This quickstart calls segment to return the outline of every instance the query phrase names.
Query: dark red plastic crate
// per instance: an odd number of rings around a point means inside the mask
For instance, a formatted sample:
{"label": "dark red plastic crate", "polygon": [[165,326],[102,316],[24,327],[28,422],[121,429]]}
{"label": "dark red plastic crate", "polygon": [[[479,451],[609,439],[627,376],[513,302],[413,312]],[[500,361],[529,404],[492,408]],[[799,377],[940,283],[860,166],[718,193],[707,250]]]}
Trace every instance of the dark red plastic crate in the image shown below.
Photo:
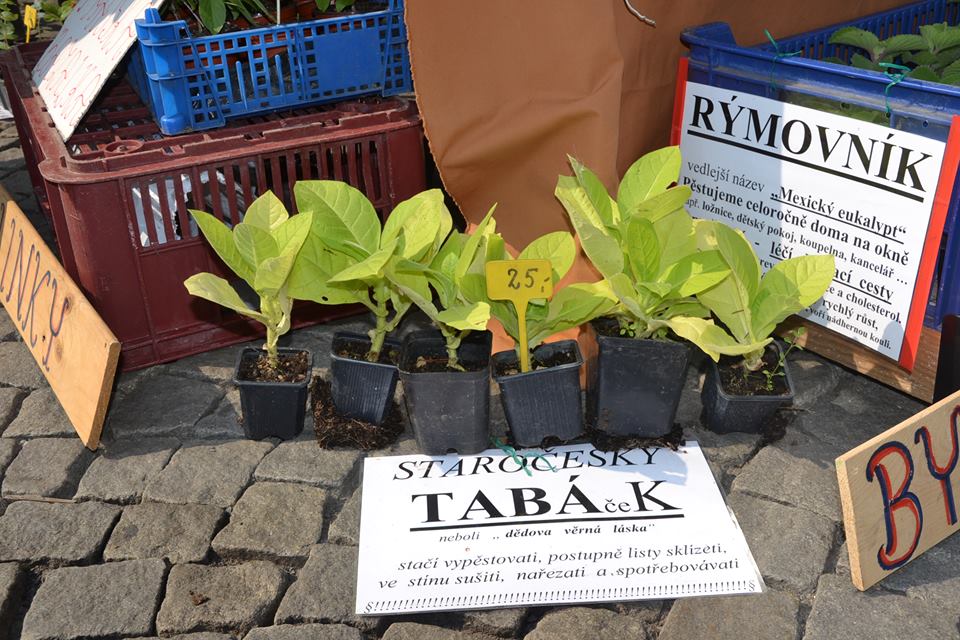
{"label": "dark red plastic crate", "polygon": [[[228,222],[235,222],[251,201],[268,189],[274,191],[294,213],[293,186],[298,179],[339,179],[363,190],[383,217],[396,204],[425,188],[423,137],[420,118],[413,103],[401,100],[376,100],[307,108],[242,120],[218,130],[164,138],[147,110],[125,79],[114,77],[66,144],[58,134],[28,74],[42,53],[45,42],[15,48],[4,62],[4,77],[34,189],[42,208],[52,219],[63,264],[122,343],[121,368],[131,370],[255,338],[263,334],[259,325],[214,304],[188,295],[182,281],[201,270],[231,276],[200,235],[187,210],[192,208],[209,211]],[[356,307],[332,307],[304,303],[295,314],[297,324],[315,323],[356,312]]]}

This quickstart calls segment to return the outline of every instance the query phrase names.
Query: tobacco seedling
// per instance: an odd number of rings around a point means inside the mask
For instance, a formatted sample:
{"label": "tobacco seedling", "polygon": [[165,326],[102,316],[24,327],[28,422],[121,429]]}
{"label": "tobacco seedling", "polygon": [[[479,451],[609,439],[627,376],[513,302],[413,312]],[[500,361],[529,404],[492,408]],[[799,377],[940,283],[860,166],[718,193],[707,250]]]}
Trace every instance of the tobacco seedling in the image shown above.
{"label": "tobacco seedling", "polygon": [[785,376],[784,369],[787,357],[794,349],[803,349],[798,342],[799,338],[806,334],[806,329],[803,327],[799,327],[786,334],[783,338],[788,345],[787,349],[781,351],[776,364],[772,369],[763,369],[761,372],[765,378],[765,389],[769,392],[774,391],[774,383],[776,378]]}
{"label": "tobacco seedling", "polygon": [[617,298],[611,314],[619,323],[621,335],[637,338],[665,339],[672,333],[695,344],[713,359],[736,350],[737,346],[724,331],[709,319],[710,313],[694,296],[722,282],[731,273],[720,252],[714,249],[698,251],[694,230],[694,222],[683,206],[692,193],[688,186],[671,186],[677,181],[681,164],[679,147],[668,147],[644,155],[629,168],[619,186],[616,200],[609,195],[598,177],[575,159],[569,158],[575,175],[559,177],[555,193],[567,212],[587,256],[604,277]]}
{"label": "tobacco seedling", "polygon": [[701,249],[719,251],[731,271],[721,282],[697,295],[698,300],[718,317],[727,328],[736,344],[720,345],[719,352],[725,355],[744,355],[742,367],[751,372],[760,371],[765,347],[771,340],[770,336],[780,322],[815,303],[825,293],[835,274],[835,260],[833,255],[826,254],[794,257],[777,263],[761,278],[759,261],[752,245],[741,232],[716,221],[698,220],[695,225],[697,241]]}
{"label": "tobacco seedling", "polygon": [[253,202],[247,210],[242,221],[231,229],[216,217],[205,212],[194,210],[190,211],[200,230],[222,261],[251,287],[259,297],[259,309],[251,309],[224,278],[206,272],[193,275],[183,283],[191,294],[209,300],[265,325],[268,366],[275,367],[277,363],[277,339],[290,330],[292,298],[288,290],[288,279],[299,252],[307,239],[313,220],[310,212],[291,217],[280,200],[270,191]]}
{"label": "tobacco seedling", "polygon": [[[397,205],[382,227],[376,210],[363,193],[340,181],[301,181],[293,186],[298,210],[314,214],[310,234],[292,270],[289,287],[291,296],[324,304],[361,303],[374,314],[375,326],[369,333],[372,344],[365,358],[372,362],[378,361],[386,336],[395,329],[412,304],[411,298],[388,277],[388,273],[400,264],[412,269],[414,264],[428,265],[438,253],[452,226],[452,221],[438,190],[419,194]],[[430,298],[429,288],[420,284],[417,289],[420,295]]]}
{"label": "tobacco seedling", "polygon": [[[490,316],[490,304],[484,299],[468,299],[460,283],[478,273],[482,273],[490,243],[502,246],[502,239],[495,235],[495,224],[492,208],[479,226],[469,235],[455,230],[444,239],[438,238],[443,243],[428,264],[405,259],[397,260],[387,268],[387,278],[428,316],[445,338],[448,368],[462,371],[457,352],[463,340],[473,331],[484,331]],[[434,190],[423,195],[433,200],[432,206],[445,209],[441,192]]]}
{"label": "tobacco seedling", "polygon": [[[572,266],[576,255],[576,243],[569,232],[559,231],[546,234],[534,240],[516,256],[511,255],[498,235],[489,241],[486,256],[486,260],[549,260],[551,264],[551,279],[556,293],[548,300],[531,300],[526,313],[528,337],[528,347],[531,351],[551,335],[579,326],[609,312],[615,305],[614,296],[606,282],[572,284],[557,290],[556,286]],[[480,272],[468,271],[461,283],[465,296],[472,300],[485,300],[489,302],[492,316],[501,323],[505,331],[514,341],[519,352],[520,337],[517,311],[512,302],[488,300],[482,264]]]}

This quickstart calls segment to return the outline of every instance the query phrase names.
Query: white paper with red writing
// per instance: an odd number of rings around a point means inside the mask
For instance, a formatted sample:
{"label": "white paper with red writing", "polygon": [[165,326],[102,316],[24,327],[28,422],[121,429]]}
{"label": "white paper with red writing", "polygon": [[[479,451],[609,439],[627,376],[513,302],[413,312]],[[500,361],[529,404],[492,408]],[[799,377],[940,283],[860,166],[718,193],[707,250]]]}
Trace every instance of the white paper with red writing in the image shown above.
{"label": "white paper with red writing", "polygon": [[68,139],[116,66],[120,62],[136,39],[134,21],[143,17],[147,8],[158,6],[162,0],[78,0],[59,33],[49,46],[32,72],[32,78],[61,136]]}

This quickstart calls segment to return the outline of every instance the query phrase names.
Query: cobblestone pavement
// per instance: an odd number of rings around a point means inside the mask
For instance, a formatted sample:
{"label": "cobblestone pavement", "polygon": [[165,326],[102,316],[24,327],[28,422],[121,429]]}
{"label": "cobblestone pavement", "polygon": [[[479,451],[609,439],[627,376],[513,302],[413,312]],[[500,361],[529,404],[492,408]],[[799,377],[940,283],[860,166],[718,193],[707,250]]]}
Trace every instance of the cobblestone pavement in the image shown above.
{"label": "cobblestone pavement", "polygon": [[[804,352],[790,358],[799,392],[795,406],[786,415],[786,435],[774,442],[743,434],[716,436],[698,426],[700,371],[691,367],[678,417],[688,436],[699,440],[741,524],[770,590],[763,595],[575,607],[547,607],[362,619],[353,614],[359,518],[361,454],[347,450],[323,451],[313,440],[310,426],[295,442],[245,441],[237,424],[238,398],[230,383],[235,347],[119,376],[100,449],[94,454],[82,448],[4,311],[0,312],[0,639],[69,640],[84,638],[155,638],[278,640],[479,640],[497,637],[554,640],[589,638],[752,640],[879,640],[911,636],[915,640],[957,638],[960,615],[960,538],[952,538],[864,594],[850,583],[833,462],[837,455],[920,410],[920,403]],[[15,135],[0,130],[0,179],[19,203],[39,221]],[[332,330],[365,324],[363,318],[293,332],[288,339],[293,346],[313,348],[315,364],[323,374]],[[398,444],[377,454],[416,453],[415,443],[407,433]],[[503,426],[494,397],[495,423]]]}

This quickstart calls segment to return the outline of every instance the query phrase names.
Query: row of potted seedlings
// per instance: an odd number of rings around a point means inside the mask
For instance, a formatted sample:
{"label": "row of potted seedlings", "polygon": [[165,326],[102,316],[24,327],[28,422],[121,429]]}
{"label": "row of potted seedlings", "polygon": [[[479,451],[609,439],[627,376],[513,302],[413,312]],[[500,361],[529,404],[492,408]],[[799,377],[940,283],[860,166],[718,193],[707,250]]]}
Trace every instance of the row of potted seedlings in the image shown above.
{"label": "row of potted seedlings", "polygon": [[[791,399],[783,354],[770,336],[780,321],[817,301],[834,276],[833,256],[804,256],[781,261],[761,277],[759,260],[743,234],[719,222],[692,219],[684,208],[691,189],[676,185],[680,167],[679,149],[671,147],[645,155],[627,170],[614,199],[591,171],[571,157],[573,176],[560,176],[555,193],[567,213],[585,254],[604,279],[562,287],[549,299],[532,301],[525,314],[533,368],[521,373],[517,349],[491,355],[490,317],[495,318],[519,346],[520,320],[512,303],[487,298],[485,267],[491,260],[549,259],[554,286],[569,271],[578,252],[574,236],[566,232],[546,233],[513,257],[496,228],[493,209],[470,234],[456,231],[440,190],[427,191],[399,204],[382,224],[367,197],[349,185],[334,181],[299,181],[294,188],[299,216],[289,216],[279,199],[269,193],[256,200],[233,229],[207,213],[192,212],[202,232],[222,260],[261,297],[258,309],[248,307],[225,279],[203,272],[185,282],[189,292],[225,306],[266,325],[265,349],[245,349],[238,358],[237,376],[247,437],[294,437],[302,428],[310,366],[310,354],[277,348],[277,339],[289,329],[293,300],[309,300],[322,304],[361,303],[373,313],[375,325],[368,335],[335,334],[332,345],[331,396],[338,414],[376,424],[383,422],[400,377],[409,419],[423,453],[475,453],[489,446],[489,378],[498,382],[507,421],[516,445],[537,446],[547,437],[571,440],[583,432],[579,370],[583,363],[576,341],[544,342],[555,334],[590,322],[599,353],[589,368],[587,421],[597,429],[624,436],[659,437],[671,431],[692,346],[700,349],[714,361],[703,391],[706,425],[717,431],[756,431],[775,410]],[[413,306],[427,314],[436,329],[410,334],[401,344],[389,337]]]}

